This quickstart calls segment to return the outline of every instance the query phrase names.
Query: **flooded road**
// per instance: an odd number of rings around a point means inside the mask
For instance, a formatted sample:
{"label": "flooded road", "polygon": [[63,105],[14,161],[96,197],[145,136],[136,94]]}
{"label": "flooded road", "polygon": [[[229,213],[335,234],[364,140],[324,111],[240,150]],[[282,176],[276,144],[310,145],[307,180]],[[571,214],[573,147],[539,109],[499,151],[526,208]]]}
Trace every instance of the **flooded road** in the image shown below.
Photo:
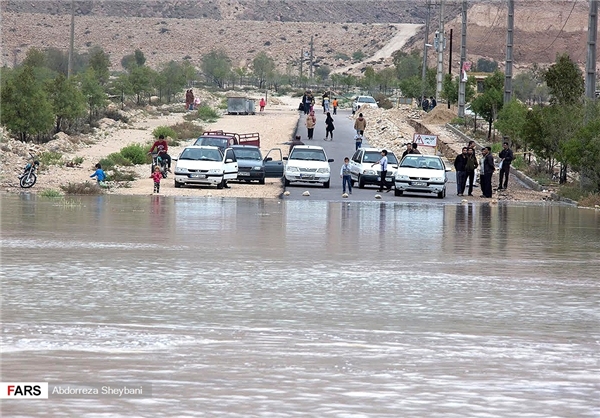
{"label": "flooded road", "polygon": [[25,195],[1,197],[2,261],[2,381],[45,381],[53,385],[125,385],[151,387],[151,396],[50,395],[48,400],[2,400],[2,416],[103,417],[157,416],[234,417],[588,417],[600,416],[600,213],[563,206],[426,204],[397,202],[337,202],[106,196],[57,200]]}

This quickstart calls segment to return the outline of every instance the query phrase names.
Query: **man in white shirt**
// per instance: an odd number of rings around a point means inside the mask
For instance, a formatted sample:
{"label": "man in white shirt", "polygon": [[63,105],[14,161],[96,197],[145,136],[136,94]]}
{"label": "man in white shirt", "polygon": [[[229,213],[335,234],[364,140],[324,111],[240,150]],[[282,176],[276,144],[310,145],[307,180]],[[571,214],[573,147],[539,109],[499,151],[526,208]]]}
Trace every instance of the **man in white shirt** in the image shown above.
{"label": "man in white shirt", "polygon": [[384,149],[384,150],[381,151],[382,158],[377,162],[372,164],[372,166],[379,164],[381,168],[380,186],[378,190],[376,191],[381,192],[382,192],[384,187],[386,187],[387,188],[386,193],[391,191],[391,184],[387,186],[386,179],[388,161],[387,156],[388,151]]}

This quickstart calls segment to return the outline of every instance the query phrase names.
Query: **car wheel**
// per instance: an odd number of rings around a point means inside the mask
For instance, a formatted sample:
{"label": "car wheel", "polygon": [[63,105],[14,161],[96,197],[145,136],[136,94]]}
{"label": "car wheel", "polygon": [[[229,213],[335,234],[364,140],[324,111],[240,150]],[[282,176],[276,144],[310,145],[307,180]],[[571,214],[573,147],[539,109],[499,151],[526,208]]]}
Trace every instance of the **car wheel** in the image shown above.
{"label": "car wheel", "polygon": [[437,197],[441,199],[445,197],[446,195],[446,191],[444,188],[441,193],[440,191],[437,195]]}
{"label": "car wheel", "polygon": [[365,182],[363,177],[359,175],[358,178],[358,187],[361,189],[365,187]]}
{"label": "car wheel", "polygon": [[330,180],[326,181],[328,182],[323,183],[323,187],[326,188],[330,188]]}
{"label": "car wheel", "polygon": [[290,185],[290,181],[286,178],[284,176],[284,186],[287,187]]}
{"label": "car wheel", "polygon": [[399,190],[400,189],[395,189],[394,192],[395,196],[401,196],[403,195],[403,191]]}
{"label": "car wheel", "polygon": [[177,188],[181,188],[183,184],[179,182],[175,181],[174,182],[174,187]]}
{"label": "car wheel", "polygon": [[259,184],[264,185],[265,183],[265,179],[263,178],[259,180]]}
{"label": "car wheel", "polygon": [[217,189],[223,189],[225,185],[225,181],[224,179],[218,184],[217,185]]}
{"label": "car wheel", "polygon": [[243,180],[247,183],[248,183],[252,182],[248,179],[245,179]]}

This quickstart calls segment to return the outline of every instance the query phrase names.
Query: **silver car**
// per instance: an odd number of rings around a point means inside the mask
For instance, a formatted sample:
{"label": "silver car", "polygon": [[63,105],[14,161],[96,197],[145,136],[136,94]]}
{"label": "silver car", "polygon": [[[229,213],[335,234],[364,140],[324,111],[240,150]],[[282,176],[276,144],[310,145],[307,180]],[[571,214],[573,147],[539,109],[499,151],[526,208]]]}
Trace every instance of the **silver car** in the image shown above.
{"label": "silver car", "polygon": [[404,192],[419,193],[436,193],[438,198],[444,198],[446,195],[447,172],[452,170],[446,167],[442,159],[437,156],[431,156],[416,154],[408,154],[402,161],[396,172],[395,179],[395,196],[401,196]]}

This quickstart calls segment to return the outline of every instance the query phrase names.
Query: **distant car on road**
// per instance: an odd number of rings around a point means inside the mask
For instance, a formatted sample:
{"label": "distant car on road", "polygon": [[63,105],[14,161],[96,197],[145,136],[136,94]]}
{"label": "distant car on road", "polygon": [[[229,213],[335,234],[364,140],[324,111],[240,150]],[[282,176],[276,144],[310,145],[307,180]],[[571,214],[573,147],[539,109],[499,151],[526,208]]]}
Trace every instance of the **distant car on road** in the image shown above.
{"label": "distant car on road", "polygon": [[284,182],[285,186],[289,186],[293,182],[322,183],[325,188],[330,188],[330,177],[331,171],[329,163],[334,162],[334,159],[328,159],[323,148],[319,146],[300,145],[296,145],[288,157],[283,157],[287,162],[284,174]]}
{"label": "distant car on road", "polygon": [[353,112],[357,112],[359,108],[364,108],[362,107],[366,106],[374,108],[379,108],[377,101],[371,96],[357,96],[354,100],[352,104],[352,108]]}
{"label": "distant car on road", "polygon": [[451,170],[445,166],[444,162],[440,157],[423,155],[410,154],[405,156],[396,172],[395,179],[395,196],[401,196],[404,192],[425,193],[436,193],[438,198],[444,198],[446,195],[447,172]]}
{"label": "distant car on road", "polygon": [[[283,162],[281,150],[277,148],[270,150],[266,157],[263,158],[260,150],[257,146],[243,145],[235,145],[230,148],[234,151],[238,164],[238,170],[237,179],[244,182],[257,181],[261,184],[265,184],[265,177],[283,177]],[[271,153],[275,154],[279,152],[278,159],[274,159]]]}
{"label": "distant car on road", "polygon": [[[350,162],[351,178],[353,183],[358,183],[358,188],[363,188],[367,185],[380,185],[381,169],[380,164],[372,165],[381,159],[381,150],[374,148],[359,148],[352,157]],[[394,182],[394,178],[398,165],[398,160],[393,152],[388,152],[388,170],[386,176],[386,181],[390,184]]]}
{"label": "distant car on road", "polygon": [[236,180],[238,172],[238,164],[234,153],[232,149],[227,147],[223,153],[218,147],[210,146],[187,146],[181,153],[176,160],[174,187],[179,188],[185,185],[216,185],[219,190],[225,187],[228,180]]}

